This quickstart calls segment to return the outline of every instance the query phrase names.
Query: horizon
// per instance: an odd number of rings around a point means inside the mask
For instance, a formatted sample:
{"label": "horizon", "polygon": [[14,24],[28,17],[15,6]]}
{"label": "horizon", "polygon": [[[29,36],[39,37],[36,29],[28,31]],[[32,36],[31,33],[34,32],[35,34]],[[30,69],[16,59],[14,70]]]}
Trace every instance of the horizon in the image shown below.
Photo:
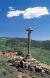
{"label": "horizon", "polygon": [[[18,40],[18,38],[20,39],[24,38],[25,39],[29,39],[26,37],[0,37],[1,38],[5,39],[6,38],[11,38],[9,39],[13,38],[11,39],[15,38],[13,39],[17,38]],[[39,42],[44,41],[50,41],[50,40],[40,40],[32,39],[30,40],[37,41],[41,41]]]}

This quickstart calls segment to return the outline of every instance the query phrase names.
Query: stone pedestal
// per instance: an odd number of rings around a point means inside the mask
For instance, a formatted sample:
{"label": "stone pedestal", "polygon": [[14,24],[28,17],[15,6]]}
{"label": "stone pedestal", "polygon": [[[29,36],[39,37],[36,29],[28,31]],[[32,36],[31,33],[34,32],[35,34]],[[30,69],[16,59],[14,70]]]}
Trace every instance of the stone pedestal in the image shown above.
{"label": "stone pedestal", "polygon": [[35,63],[36,62],[36,58],[35,60],[30,53],[25,57],[27,58],[25,58],[27,62],[31,63]]}
{"label": "stone pedestal", "polygon": [[26,59],[32,59],[32,55],[29,53],[26,57]]}

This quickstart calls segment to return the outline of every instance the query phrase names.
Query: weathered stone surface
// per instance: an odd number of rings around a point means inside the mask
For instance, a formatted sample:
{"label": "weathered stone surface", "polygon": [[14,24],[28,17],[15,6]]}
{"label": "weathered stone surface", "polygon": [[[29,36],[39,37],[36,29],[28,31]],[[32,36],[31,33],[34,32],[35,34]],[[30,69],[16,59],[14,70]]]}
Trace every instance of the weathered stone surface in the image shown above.
{"label": "weathered stone surface", "polygon": [[30,76],[21,72],[18,72],[17,74],[17,78],[32,78]]}

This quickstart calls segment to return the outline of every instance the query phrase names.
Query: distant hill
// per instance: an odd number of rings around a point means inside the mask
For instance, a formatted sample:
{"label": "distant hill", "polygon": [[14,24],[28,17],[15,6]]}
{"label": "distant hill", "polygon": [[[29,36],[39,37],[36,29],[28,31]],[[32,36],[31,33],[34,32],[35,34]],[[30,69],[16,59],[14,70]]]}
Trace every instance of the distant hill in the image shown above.
{"label": "distant hill", "polygon": [[[27,38],[5,38],[7,37],[3,38],[4,37],[0,38],[0,50],[3,48],[7,48],[6,47],[10,49],[14,49],[14,51],[16,47],[27,47]],[[44,41],[38,41],[32,40],[31,43],[31,47],[35,47],[44,49],[49,50],[50,50],[50,40]],[[3,49],[3,50],[4,50],[5,49]]]}

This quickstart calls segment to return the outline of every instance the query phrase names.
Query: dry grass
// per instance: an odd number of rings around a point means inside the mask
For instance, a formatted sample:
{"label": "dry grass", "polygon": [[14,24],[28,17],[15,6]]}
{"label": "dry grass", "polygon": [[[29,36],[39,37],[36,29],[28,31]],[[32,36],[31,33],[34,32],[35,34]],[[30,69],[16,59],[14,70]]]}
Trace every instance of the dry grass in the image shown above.
{"label": "dry grass", "polygon": [[21,72],[17,72],[17,78],[33,78],[28,75]]}

